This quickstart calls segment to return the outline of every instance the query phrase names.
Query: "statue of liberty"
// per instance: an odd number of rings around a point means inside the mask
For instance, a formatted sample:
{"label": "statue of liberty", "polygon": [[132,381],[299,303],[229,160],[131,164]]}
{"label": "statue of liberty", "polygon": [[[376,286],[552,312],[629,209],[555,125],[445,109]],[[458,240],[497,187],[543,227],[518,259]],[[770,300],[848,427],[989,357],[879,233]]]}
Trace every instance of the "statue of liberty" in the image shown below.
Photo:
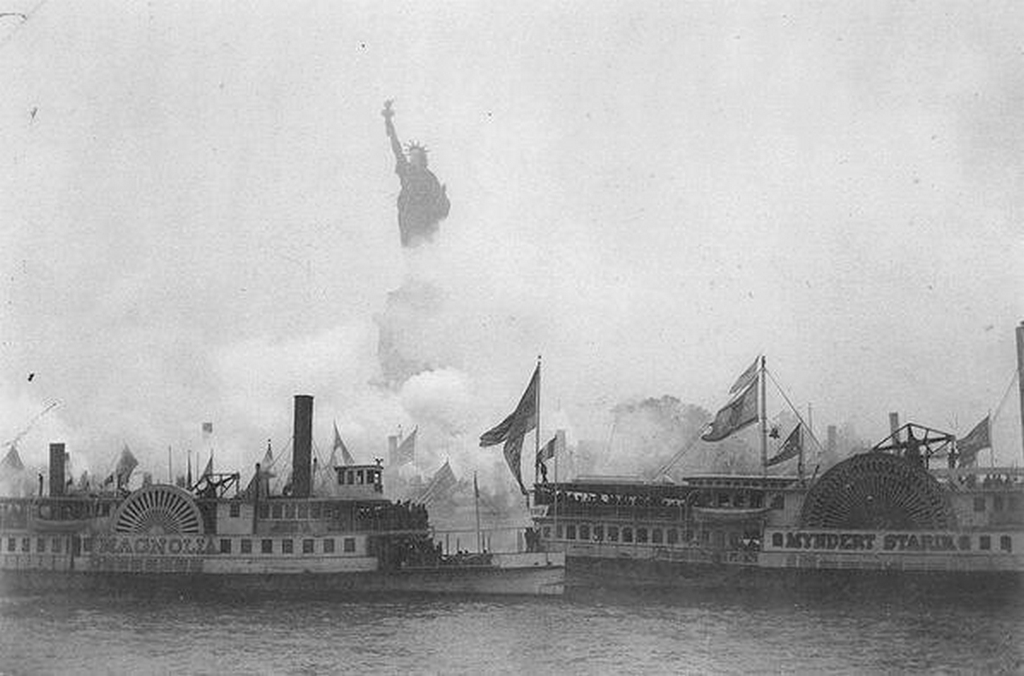
{"label": "statue of liberty", "polygon": [[393,123],[394,112],[392,108],[392,100],[387,100],[381,113],[385,120],[385,127],[396,161],[395,171],[401,181],[401,191],[397,199],[398,215],[401,243],[403,247],[414,247],[426,241],[431,241],[438,228],[439,221],[448,215],[450,206],[445,187],[427,167],[427,149],[414,142],[407,144],[404,153]]}

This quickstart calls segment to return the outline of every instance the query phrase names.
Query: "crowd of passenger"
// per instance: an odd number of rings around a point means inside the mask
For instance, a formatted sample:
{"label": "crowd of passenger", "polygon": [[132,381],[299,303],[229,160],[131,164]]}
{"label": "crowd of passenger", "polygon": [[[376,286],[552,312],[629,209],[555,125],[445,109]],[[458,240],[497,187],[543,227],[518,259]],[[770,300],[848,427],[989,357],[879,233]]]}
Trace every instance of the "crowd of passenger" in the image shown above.
{"label": "crowd of passenger", "polygon": [[428,513],[425,505],[414,503],[407,500],[402,502],[367,505],[359,507],[356,514],[357,523],[356,527],[360,530],[422,530],[428,528]]}

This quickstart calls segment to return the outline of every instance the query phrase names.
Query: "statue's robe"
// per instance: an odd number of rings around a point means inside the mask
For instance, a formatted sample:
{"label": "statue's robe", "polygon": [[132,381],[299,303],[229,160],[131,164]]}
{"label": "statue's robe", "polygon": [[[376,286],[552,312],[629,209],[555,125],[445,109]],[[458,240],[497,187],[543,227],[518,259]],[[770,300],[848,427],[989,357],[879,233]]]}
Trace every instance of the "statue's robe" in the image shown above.
{"label": "statue's robe", "polygon": [[401,243],[403,247],[415,246],[422,242],[431,240],[438,227],[438,222],[449,214],[450,203],[437,178],[430,170],[413,164],[404,159],[397,162],[395,170],[401,180],[401,191],[397,199],[398,213]]}

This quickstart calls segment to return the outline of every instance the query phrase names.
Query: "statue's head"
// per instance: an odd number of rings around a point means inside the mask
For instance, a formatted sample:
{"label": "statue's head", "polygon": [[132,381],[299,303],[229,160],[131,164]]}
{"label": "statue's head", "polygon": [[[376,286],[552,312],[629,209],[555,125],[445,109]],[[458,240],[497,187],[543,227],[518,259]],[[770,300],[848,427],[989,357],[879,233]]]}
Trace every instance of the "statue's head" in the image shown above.
{"label": "statue's head", "polygon": [[421,168],[426,168],[428,163],[427,156],[427,149],[423,146],[415,142],[412,142],[406,145],[406,153],[409,163]]}

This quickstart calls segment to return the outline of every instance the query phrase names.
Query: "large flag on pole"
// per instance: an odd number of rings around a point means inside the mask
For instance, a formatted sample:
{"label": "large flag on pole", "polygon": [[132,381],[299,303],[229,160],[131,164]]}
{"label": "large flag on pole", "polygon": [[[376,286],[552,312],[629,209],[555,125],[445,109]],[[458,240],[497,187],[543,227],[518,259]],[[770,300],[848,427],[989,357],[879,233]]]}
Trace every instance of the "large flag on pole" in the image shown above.
{"label": "large flag on pole", "polygon": [[757,378],[759,363],[761,358],[759,355],[750,366],[742,373],[729,390],[729,394],[731,395],[744,389]]}
{"label": "large flag on pole", "polygon": [[705,441],[720,441],[758,420],[758,389],[756,379],[747,385],[747,389],[720,410],[702,434],[701,439]]}
{"label": "large flag on pole", "polygon": [[480,436],[480,447],[492,446],[504,442],[504,457],[523,494],[528,494],[522,480],[521,471],[521,453],[524,435],[535,428],[537,423],[537,405],[540,367],[538,363],[528,386],[515,410],[497,425]]}
{"label": "large flag on pole", "polygon": [[115,470],[117,487],[127,486],[133,470],[137,467],[138,463],[128,446],[124,444],[122,451]]}
{"label": "large flag on pole", "polygon": [[766,466],[770,466],[781,463],[792,458],[800,455],[803,445],[802,425],[798,423],[786,439],[778,453],[767,461]]}
{"label": "large flag on pole", "polygon": [[435,500],[447,496],[450,492],[457,484],[458,480],[451,468],[447,460],[442,467],[435,473],[431,481],[423,492],[418,500],[421,504],[428,505]]}
{"label": "large flag on pole", "polygon": [[977,453],[982,449],[991,447],[990,432],[990,416],[986,415],[965,437],[957,441],[957,451],[959,455],[959,459],[958,463],[960,467],[964,467],[973,466],[977,459]]}
{"label": "large flag on pole", "polygon": [[391,465],[398,466],[413,462],[415,458],[415,445],[418,426],[413,432],[400,443],[395,450],[391,458]]}
{"label": "large flag on pole", "polygon": [[332,450],[332,457],[331,466],[334,467],[334,454],[340,451],[343,464],[348,465],[352,465],[356,464],[354,459],[341,438],[336,423],[334,425],[334,440]]}

